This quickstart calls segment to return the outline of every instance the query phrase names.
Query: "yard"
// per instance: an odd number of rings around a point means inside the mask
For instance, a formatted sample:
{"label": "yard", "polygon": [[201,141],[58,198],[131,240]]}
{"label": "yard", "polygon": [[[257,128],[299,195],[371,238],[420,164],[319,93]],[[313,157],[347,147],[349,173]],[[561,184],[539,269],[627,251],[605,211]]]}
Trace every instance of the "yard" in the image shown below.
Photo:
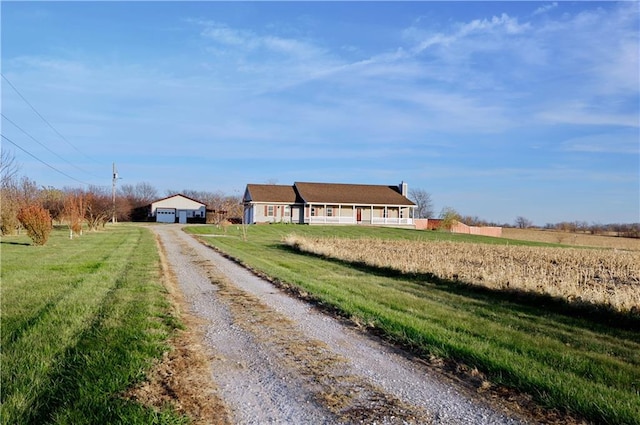
{"label": "yard", "polygon": [[32,246],[26,236],[2,237],[2,248],[1,423],[6,424],[51,423],[96,424],[100,423],[163,424],[187,423],[186,418],[167,408],[158,412],[124,398],[125,391],[135,383],[141,381],[154,362],[168,349],[167,339],[179,325],[172,314],[159,274],[159,257],[153,235],[146,228],[126,226],[108,227],[106,231],[88,233],[69,241],[67,229],[55,229],[45,247]]}

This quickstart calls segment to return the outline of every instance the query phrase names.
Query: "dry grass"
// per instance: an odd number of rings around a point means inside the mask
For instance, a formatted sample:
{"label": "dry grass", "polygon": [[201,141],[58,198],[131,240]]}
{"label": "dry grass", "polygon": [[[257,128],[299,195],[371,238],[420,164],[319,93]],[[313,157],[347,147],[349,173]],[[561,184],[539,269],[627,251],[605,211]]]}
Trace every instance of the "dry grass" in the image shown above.
{"label": "dry grass", "polygon": [[600,235],[595,235],[565,232],[550,230],[528,229],[503,228],[502,237],[508,239],[550,243],[559,243],[569,245],[630,250],[640,251],[640,239]]}
{"label": "dry grass", "polygon": [[607,250],[475,244],[445,241],[420,241],[364,239],[315,238],[291,235],[285,238],[285,243],[300,250],[346,261],[366,264],[371,266],[394,269],[404,273],[429,273],[443,279],[456,280],[500,290],[519,290],[559,297],[573,303],[588,303],[605,306],[624,312],[640,310],[640,252]]}

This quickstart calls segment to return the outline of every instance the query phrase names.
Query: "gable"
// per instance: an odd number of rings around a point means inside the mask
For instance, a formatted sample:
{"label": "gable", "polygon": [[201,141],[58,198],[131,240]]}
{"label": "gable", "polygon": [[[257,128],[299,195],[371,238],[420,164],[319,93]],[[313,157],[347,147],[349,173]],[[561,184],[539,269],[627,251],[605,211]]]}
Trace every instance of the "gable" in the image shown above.
{"label": "gable", "polygon": [[300,201],[293,187],[293,186],[266,184],[248,184],[245,193],[244,202],[263,202],[284,203],[288,203],[292,204]]}
{"label": "gable", "polygon": [[169,197],[158,200],[152,203],[152,209],[161,208],[166,208],[185,209],[194,210],[202,208],[207,206],[203,203],[180,194],[169,196]]}

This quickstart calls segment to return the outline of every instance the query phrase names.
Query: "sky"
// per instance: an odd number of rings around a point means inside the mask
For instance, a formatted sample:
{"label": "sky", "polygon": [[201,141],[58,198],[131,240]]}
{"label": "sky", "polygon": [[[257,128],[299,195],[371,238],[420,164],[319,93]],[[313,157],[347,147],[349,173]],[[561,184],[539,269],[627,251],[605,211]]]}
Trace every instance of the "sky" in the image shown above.
{"label": "sky", "polygon": [[521,215],[537,225],[576,220],[591,223],[640,222],[640,2],[340,2],[1,2],[2,148],[13,152],[23,174],[44,187],[112,186],[112,163],[118,168],[118,185],[148,182],[162,195],[187,189],[242,195],[247,183],[323,182],[396,185],[403,181],[430,194],[437,214],[444,207],[494,222],[512,223]]}

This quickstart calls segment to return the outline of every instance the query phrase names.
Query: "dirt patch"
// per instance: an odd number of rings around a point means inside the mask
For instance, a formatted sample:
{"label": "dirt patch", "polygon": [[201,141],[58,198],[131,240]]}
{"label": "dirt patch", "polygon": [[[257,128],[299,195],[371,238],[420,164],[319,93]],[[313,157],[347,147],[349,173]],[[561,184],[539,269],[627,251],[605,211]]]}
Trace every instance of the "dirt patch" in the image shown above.
{"label": "dirt patch", "polygon": [[171,348],[149,374],[146,381],[128,391],[125,397],[159,410],[169,406],[190,418],[192,424],[227,425],[232,423],[227,407],[217,394],[217,388],[211,377],[210,359],[205,348],[201,345],[202,337],[202,323],[194,316],[188,313],[185,300],[178,288],[176,278],[168,266],[164,249],[160,240],[156,237],[161,260],[162,278],[175,317],[179,317],[185,329],[176,331],[175,335],[168,341]]}

